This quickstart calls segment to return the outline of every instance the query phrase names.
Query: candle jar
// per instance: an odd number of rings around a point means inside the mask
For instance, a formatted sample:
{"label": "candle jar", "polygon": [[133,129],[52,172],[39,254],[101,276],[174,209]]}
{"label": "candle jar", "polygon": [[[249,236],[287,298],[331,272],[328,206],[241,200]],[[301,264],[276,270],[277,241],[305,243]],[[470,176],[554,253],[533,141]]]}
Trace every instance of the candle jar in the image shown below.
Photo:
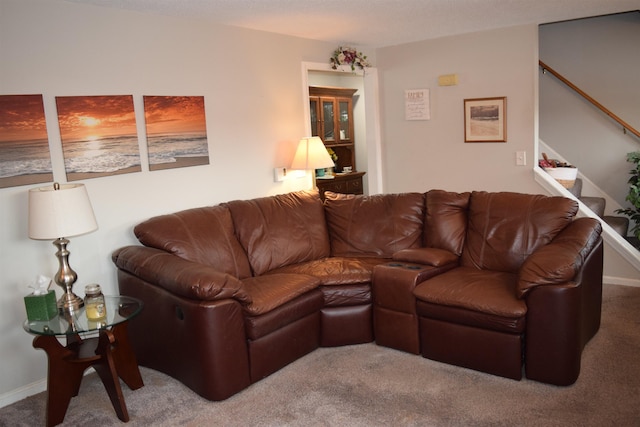
{"label": "candle jar", "polygon": [[105,300],[99,284],[90,284],[85,287],[85,297],[84,302],[87,319],[94,321],[104,320],[106,317],[106,309]]}

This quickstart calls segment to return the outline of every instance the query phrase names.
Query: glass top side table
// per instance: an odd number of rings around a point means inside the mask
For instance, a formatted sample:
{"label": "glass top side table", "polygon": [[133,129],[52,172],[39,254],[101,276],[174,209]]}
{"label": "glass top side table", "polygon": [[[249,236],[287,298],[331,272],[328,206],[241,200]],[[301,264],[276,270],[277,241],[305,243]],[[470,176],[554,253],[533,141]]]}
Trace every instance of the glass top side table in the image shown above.
{"label": "glass top side table", "polygon": [[[144,386],[136,359],[128,339],[127,322],[140,313],[144,303],[134,298],[123,296],[105,296],[107,315],[103,321],[89,321],[83,307],[70,314],[60,314],[47,321],[24,321],[23,326],[26,331],[35,335],[33,346],[44,350],[48,357],[47,407],[47,426],[53,426],[63,422],[71,398],[78,394],[84,371],[89,367],[93,367],[103,383],[119,419],[127,422],[129,417],[118,377],[132,390]],[[57,338],[66,338],[66,345],[62,345]]]}
{"label": "glass top side table", "polygon": [[23,325],[24,329],[31,334],[40,335],[73,336],[82,333],[94,332],[100,329],[113,327],[118,324],[123,323],[131,319],[141,312],[143,306],[142,302],[131,297],[123,296],[105,296],[105,302],[107,309],[107,315],[104,321],[91,321],[86,316],[84,308],[81,308],[68,315],[60,313],[50,320],[38,321],[32,321],[26,320]]}

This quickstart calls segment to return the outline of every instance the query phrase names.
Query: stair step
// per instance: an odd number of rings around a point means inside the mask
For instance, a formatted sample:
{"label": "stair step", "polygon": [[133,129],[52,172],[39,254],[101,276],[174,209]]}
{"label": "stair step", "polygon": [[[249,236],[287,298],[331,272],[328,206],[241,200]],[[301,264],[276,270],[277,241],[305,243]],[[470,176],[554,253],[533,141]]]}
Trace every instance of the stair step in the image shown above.
{"label": "stair step", "polygon": [[627,217],[613,216],[604,216],[601,218],[619,234],[623,237],[627,236],[629,224],[629,220]]}
{"label": "stair step", "polygon": [[567,190],[577,198],[606,223],[614,229],[619,234],[623,237],[627,238],[627,236],[629,225],[629,220],[627,217],[611,216],[606,216],[604,215],[606,200],[600,197],[581,196],[583,187],[583,182],[581,178],[576,178],[574,186]]}
{"label": "stair step", "polygon": [[640,251],[640,239],[634,236],[627,236],[626,239],[630,244]]}
{"label": "stair step", "polygon": [[582,192],[583,182],[581,178],[576,178],[576,179],[572,188],[571,188],[567,190],[577,198],[580,199]]}
{"label": "stair step", "polygon": [[580,201],[583,203],[597,215],[597,216],[602,217],[604,216],[605,206],[606,202],[604,198],[598,197],[580,197]]}

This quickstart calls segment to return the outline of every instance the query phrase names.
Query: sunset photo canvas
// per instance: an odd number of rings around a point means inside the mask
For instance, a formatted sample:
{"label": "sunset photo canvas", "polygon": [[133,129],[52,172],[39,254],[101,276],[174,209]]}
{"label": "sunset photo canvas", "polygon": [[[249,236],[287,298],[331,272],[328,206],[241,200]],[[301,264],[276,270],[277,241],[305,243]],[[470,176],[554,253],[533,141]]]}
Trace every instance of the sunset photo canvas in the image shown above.
{"label": "sunset photo canvas", "polygon": [[166,169],[209,164],[209,159],[204,102],[204,96],[144,96],[145,119],[149,160],[149,167],[150,171]]}
{"label": "sunset photo canvas", "polygon": [[72,181],[141,171],[141,167],[133,99],[132,95],[118,95],[114,96],[76,96],[56,97],[56,101],[67,180]]}
{"label": "sunset photo canvas", "polygon": [[52,168],[42,95],[0,95],[0,188],[47,182],[53,182]]}

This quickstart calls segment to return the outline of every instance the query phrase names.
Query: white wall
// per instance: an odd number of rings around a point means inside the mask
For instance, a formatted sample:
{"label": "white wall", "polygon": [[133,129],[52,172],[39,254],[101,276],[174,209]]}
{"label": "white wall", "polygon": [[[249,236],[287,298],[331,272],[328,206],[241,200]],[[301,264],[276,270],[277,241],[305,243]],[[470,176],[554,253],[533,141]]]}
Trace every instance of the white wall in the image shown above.
{"label": "white wall", "polygon": [[[387,192],[414,191],[436,188],[454,191],[482,190],[493,191],[502,190],[539,193],[543,190],[532,181],[532,167],[534,163],[534,144],[536,140],[537,84],[536,70],[537,56],[537,26],[521,26],[516,27],[444,38],[379,49],[376,64],[380,75],[382,104],[383,160]],[[463,99],[507,96],[507,143],[464,143]],[[404,90],[430,88],[431,121],[405,121],[404,116]],[[457,86],[437,86],[438,76],[456,73],[460,81]],[[527,166],[516,166],[516,153],[520,150],[526,151]]]}
{"label": "white wall", "polygon": [[[109,255],[117,248],[135,241],[131,231],[133,225],[153,215],[235,199],[247,198],[310,188],[310,177],[279,183],[273,182],[273,167],[289,164],[298,141],[305,133],[301,69],[302,61],[327,62],[335,45],[216,25],[201,21],[149,15],[50,0],[1,0],[0,10],[0,94],[43,94],[54,169],[54,179],[65,182],[64,168],[55,108],[55,95],[134,95],[139,133],[145,132],[141,104],[143,95],[201,95],[205,97],[210,165],[153,172],[148,171],[146,158],[142,156],[143,172],[83,181],[88,188],[100,230],[85,236],[70,239],[70,264],[80,276],[75,288],[81,296],[85,283],[99,282],[107,293],[117,293],[116,274]],[[32,337],[22,330],[21,324],[25,316],[23,296],[29,293],[27,286],[40,272],[52,277],[57,269],[54,246],[45,241],[32,241],[27,238],[27,191],[35,185],[0,189],[0,361],[0,407],[32,391],[24,388],[36,381],[41,389],[46,373],[45,352],[31,348]]]}

